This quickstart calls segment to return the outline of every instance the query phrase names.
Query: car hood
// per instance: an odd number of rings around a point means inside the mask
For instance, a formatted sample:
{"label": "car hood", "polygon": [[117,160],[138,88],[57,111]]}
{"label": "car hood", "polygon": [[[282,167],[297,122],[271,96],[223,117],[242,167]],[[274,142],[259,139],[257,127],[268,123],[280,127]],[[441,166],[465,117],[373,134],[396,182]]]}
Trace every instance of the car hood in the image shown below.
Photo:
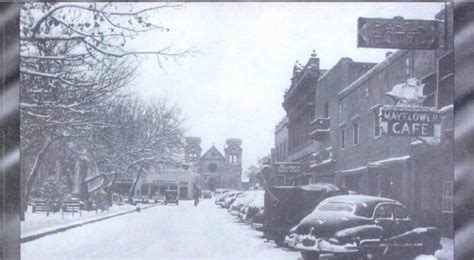
{"label": "car hood", "polygon": [[353,227],[366,224],[371,223],[371,219],[366,218],[357,216],[351,213],[328,211],[318,211],[310,214],[303,218],[297,226],[296,233],[301,234],[308,234],[313,227],[313,234],[319,237],[330,237],[334,235],[334,233],[342,229]]}

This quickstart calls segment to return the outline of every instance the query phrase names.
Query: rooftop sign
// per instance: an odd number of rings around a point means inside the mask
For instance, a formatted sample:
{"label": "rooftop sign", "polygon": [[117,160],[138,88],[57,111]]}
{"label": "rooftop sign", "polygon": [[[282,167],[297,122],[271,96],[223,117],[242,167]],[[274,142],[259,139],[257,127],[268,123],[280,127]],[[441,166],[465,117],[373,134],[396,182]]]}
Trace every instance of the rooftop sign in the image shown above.
{"label": "rooftop sign", "polygon": [[396,17],[392,19],[374,18],[369,18],[359,17],[358,22],[358,47],[375,48],[400,49],[437,49],[439,44],[438,21],[436,20],[406,20],[401,17]]}

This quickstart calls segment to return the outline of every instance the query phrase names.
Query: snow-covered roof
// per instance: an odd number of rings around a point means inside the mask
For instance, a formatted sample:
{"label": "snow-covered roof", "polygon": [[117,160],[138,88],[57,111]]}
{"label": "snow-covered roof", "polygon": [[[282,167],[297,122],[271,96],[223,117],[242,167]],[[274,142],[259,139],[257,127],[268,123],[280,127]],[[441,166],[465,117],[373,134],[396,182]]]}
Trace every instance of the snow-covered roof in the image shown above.
{"label": "snow-covered roof", "polygon": [[371,166],[388,165],[395,163],[397,163],[405,161],[411,158],[410,157],[409,155],[405,155],[407,156],[396,157],[392,157],[377,161],[369,163],[368,165]]}

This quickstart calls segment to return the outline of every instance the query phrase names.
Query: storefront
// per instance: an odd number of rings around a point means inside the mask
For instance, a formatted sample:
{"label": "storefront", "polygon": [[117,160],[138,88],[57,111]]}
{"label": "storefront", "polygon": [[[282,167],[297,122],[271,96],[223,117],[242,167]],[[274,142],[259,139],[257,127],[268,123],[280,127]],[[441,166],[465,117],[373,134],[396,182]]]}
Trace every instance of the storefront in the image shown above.
{"label": "storefront", "polygon": [[177,190],[179,199],[193,199],[194,186],[197,174],[189,171],[179,169],[177,170],[166,170],[154,173],[149,173],[145,176],[143,176],[137,185],[135,192],[135,196],[138,196],[148,198],[157,198],[164,197],[166,190]]}

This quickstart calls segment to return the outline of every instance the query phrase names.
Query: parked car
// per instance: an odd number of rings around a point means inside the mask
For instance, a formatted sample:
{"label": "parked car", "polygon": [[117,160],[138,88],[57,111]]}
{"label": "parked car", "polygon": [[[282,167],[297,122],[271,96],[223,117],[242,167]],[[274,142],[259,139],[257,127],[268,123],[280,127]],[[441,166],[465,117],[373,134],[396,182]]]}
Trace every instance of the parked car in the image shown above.
{"label": "parked car", "polygon": [[204,199],[208,199],[212,198],[212,192],[208,190],[203,190],[201,194],[202,194],[202,198]]}
{"label": "parked car", "polygon": [[178,195],[178,191],[176,190],[166,190],[165,193],[165,199],[164,204],[166,205],[172,203],[178,205],[179,205]]}
{"label": "parked car", "polygon": [[310,214],[305,217],[294,227],[290,230],[290,234],[285,239],[285,243],[294,248],[300,250],[304,260],[318,259],[321,253],[330,253],[342,259],[383,259],[388,256],[392,259],[411,259],[420,254],[432,254],[441,247],[439,229],[432,227],[414,228],[414,224],[408,215],[405,208],[400,202],[386,198],[361,195],[341,195],[328,198],[321,202]]}
{"label": "parked car", "polygon": [[243,192],[237,196],[233,203],[229,206],[229,211],[232,215],[237,216],[241,215],[241,210],[245,207],[252,201],[253,201],[259,193],[262,197],[264,195],[264,191],[262,190],[250,190],[252,191],[247,191]]}
{"label": "parked car", "polygon": [[238,195],[234,202],[230,205],[229,210],[230,213],[235,216],[238,216],[243,219],[244,217],[245,210],[252,201],[258,196],[263,197],[264,195],[264,191],[262,190],[249,190],[251,191],[246,191]]}
{"label": "parked car", "polygon": [[260,195],[261,194],[258,194],[253,201],[250,202],[243,210],[243,212],[241,218],[245,221],[251,224],[251,226],[257,230],[261,231],[263,230],[264,216],[264,194]]}
{"label": "parked car", "polygon": [[215,204],[218,205],[223,206],[225,198],[228,196],[232,195],[232,194],[237,191],[227,190],[220,192],[216,191],[215,198]]}
{"label": "parked car", "polygon": [[232,196],[234,196],[239,193],[241,192],[239,191],[229,191],[224,193],[216,200],[216,204],[219,205],[224,208],[226,207],[226,199]]}
{"label": "parked car", "polygon": [[341,195],[341,192],[337,186],[329,183],[318,183],[314,184],[304,185],[299,187],[277,186],[267,188],[265,192],[264,211],[264,225],[263,227],[264,235],[267,239],[272,240],[279,246],[283,246],[284,242],[285,236],[289,234],[289,230],[307,215],[313,211],[314,209],[322,200],[335,195]]}
{"label": "parked car", "polygon": [[241,191],[237,191],[232,194],[228,196],[224,199],[224,205],[222,205],[226,208],[229,208],[231,204],[235,201],[235,198],[236,200],[238,195],[242,193]]}
{"label": "parked car", "polygon": [[215,202],[217,202],[218,199],[224,194],[232,190],[228,189],[216,189],[214,193]]}

